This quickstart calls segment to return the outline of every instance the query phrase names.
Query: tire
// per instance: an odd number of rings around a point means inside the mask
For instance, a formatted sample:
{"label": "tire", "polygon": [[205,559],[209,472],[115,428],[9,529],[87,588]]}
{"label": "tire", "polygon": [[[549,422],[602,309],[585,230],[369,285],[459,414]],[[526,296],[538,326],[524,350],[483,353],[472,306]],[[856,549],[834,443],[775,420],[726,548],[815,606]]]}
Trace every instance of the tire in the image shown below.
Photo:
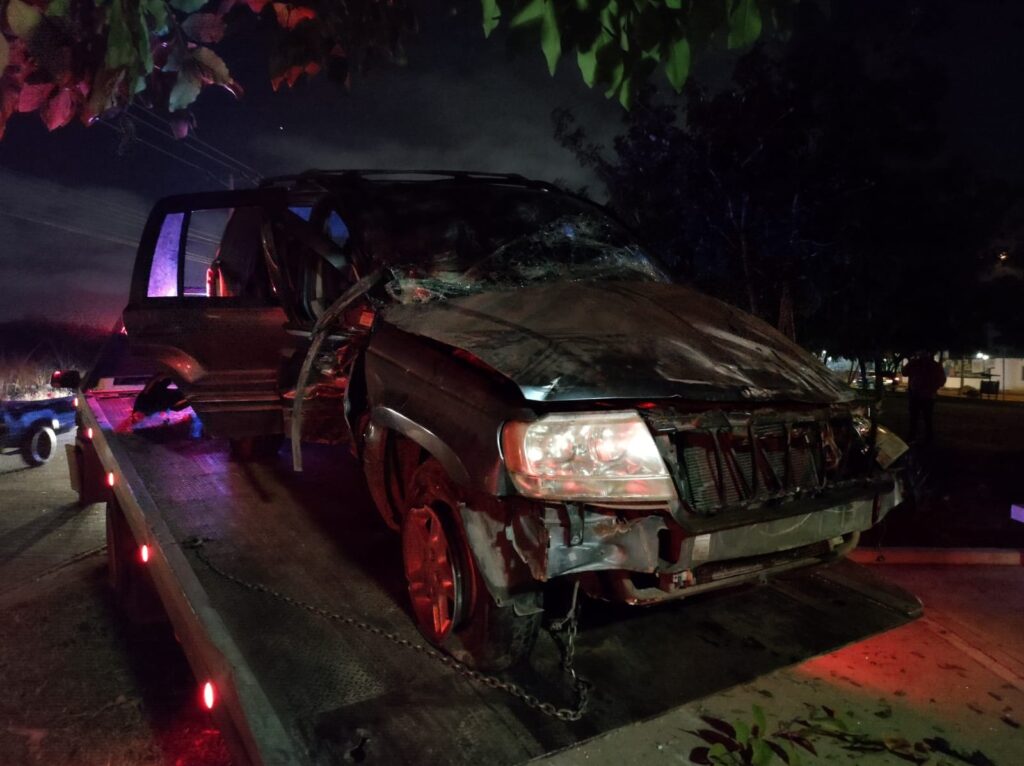
{"label": "tire", "polygon": [[274,459],[280,451],[285,439],[284,434],[262,434],[257,436],[229,439],[229,450],[233,458],[241,462],[265,461]]}
{"label": "tire", "polygon": [[31,430],[22,447],[22,457],[29,466],[36,467],[43,465],[50,461],[57,452],[57,438],[54,429],[44,424],[36,424]]}
{"label": "tire", "polygon": [[492,672],[503,670],[526,659],[532,650],[540,630],[543,612],[519,616],[512,607],[501,607],[494,601],[480,575],[457,513],[458,493],[437,461],[429,459],[416,470],[411,483],[411,503],[403,515],[402,532],[403,561],[413,614],[419,630],[429,642],[466,664],[483,671]]}

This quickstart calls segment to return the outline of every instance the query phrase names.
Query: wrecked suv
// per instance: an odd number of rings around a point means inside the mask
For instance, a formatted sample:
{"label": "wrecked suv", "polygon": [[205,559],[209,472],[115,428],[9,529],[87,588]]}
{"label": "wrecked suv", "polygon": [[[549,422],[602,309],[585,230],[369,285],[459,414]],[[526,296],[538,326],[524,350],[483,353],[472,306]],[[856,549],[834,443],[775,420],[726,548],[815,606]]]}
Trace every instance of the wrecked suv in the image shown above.
{"label": "wrecked suv", "polygon": [[400,533],[412,614],[427,639],[477,667],[505,667],[530,653],[552,587],[572,581],[592,597],[636,604],[655,603],[841,557],[899,501],[894,479],[878,465],[875,430],[858,418],[852,392],[838,384],[817,360],[760,320],[672,281],[620,223],[602,207],[546,184],[504,174],[316,172],[270,181],[262,189],[169,198],[157,205],[145,230],[124,319],[132,363],[150,370],[138,407],[191,406],[210,434],[226,437],[244,454],[275,451],[290,432],[296,466],[301,463],[300,440],[348,442],[363,465],[372,495],[384,522]]}

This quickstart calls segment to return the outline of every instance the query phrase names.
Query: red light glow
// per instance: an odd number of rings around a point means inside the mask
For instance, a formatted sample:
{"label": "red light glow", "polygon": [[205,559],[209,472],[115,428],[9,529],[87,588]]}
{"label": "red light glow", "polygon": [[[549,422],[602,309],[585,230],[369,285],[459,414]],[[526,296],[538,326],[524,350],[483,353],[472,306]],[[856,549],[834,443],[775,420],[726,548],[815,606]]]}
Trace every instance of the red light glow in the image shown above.
{"label": "red light glow", "polygon": [[79,400],[77,396],[73,398],[73,407],[77,409],[79,405]]}
{"label": "red light glow", "polygon": [[140,546],[139,554],[141,562],[144,564],[148,563],[150,557],[150,553],[148,545],[144,544]]}
{"label": "red light glow", "polygon": [[202,696],[202,700],[204,707],[208,710],[212,710],[215,704],[216,700],[215,688],[212,682],[208,681],[203,685]]}
{"label": "red light glow", "polygon": [[93,438],[93,431],[92,427],[88,427],[85,432],[85,434],[86,440],[91,441]]}
{"label": "red light glow", "polygon": [[54,371],[51,377],[54,378],[59,379],[61,376],[61,371],[59,370],[55,370],[57,371]]}
{"label": "red light glow", "polygon": [[108,472],[106,479],[107,486],[111,488],[115,486],[115,477],[113,472]]}

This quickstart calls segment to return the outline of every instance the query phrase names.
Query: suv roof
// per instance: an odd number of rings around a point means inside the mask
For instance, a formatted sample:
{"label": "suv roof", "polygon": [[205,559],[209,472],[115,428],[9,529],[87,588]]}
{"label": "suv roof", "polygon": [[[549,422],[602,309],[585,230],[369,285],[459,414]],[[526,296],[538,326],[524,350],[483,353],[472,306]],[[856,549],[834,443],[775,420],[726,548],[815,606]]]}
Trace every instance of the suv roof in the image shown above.
{"label": "suv roof", "polygon": [[397,170],[363,169],[327,170],[310,169],[298,174],[267,178],[260,185],[264,188],[283,188],[292,191],[336,189],[340,186],[358,186],[367,183],[477,183],[489,185],[510,186],[548,191],[563,191],[548,182],[529,179],[519,174],[511,174],[453,170]]}

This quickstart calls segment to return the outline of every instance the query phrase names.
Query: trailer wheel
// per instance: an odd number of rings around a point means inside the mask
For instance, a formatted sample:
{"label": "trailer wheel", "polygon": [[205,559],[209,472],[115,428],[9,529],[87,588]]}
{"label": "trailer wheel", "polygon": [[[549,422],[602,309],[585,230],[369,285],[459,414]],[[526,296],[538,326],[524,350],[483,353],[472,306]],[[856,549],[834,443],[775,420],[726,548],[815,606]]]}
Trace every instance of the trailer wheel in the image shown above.
{"label": "trailer wheel", "polygon": [[40,423],[33,426],[22,447],[22,457],[27,464],[34,467],[40,466],[50,461],[56,452],[57,444],[56,432],[50,426]]}
{"label": "trailer wheel", "polygon": [[163,621],[165,617],[154,586],[139,557],[139,549],[122,510],[116,500],[111,499],[106,504],[106,530],[108,569],[108,582],[117,608],[130,624],[140,625]]}
{"label": "trailer wheel", "polygon": [[405,512],[402,528],[403,560],[413,614],[419,629],[426,639],[459,660],[480,670],[495,671],[504,669],[526,658],[532,650],[541,626],[542,613],[519,615],[510,607],[499,606],[490,595],[480,575],[456,513],[457,496],[446,474],[436,461],[428,460],[416,471],[412,486],[413,503]]}

